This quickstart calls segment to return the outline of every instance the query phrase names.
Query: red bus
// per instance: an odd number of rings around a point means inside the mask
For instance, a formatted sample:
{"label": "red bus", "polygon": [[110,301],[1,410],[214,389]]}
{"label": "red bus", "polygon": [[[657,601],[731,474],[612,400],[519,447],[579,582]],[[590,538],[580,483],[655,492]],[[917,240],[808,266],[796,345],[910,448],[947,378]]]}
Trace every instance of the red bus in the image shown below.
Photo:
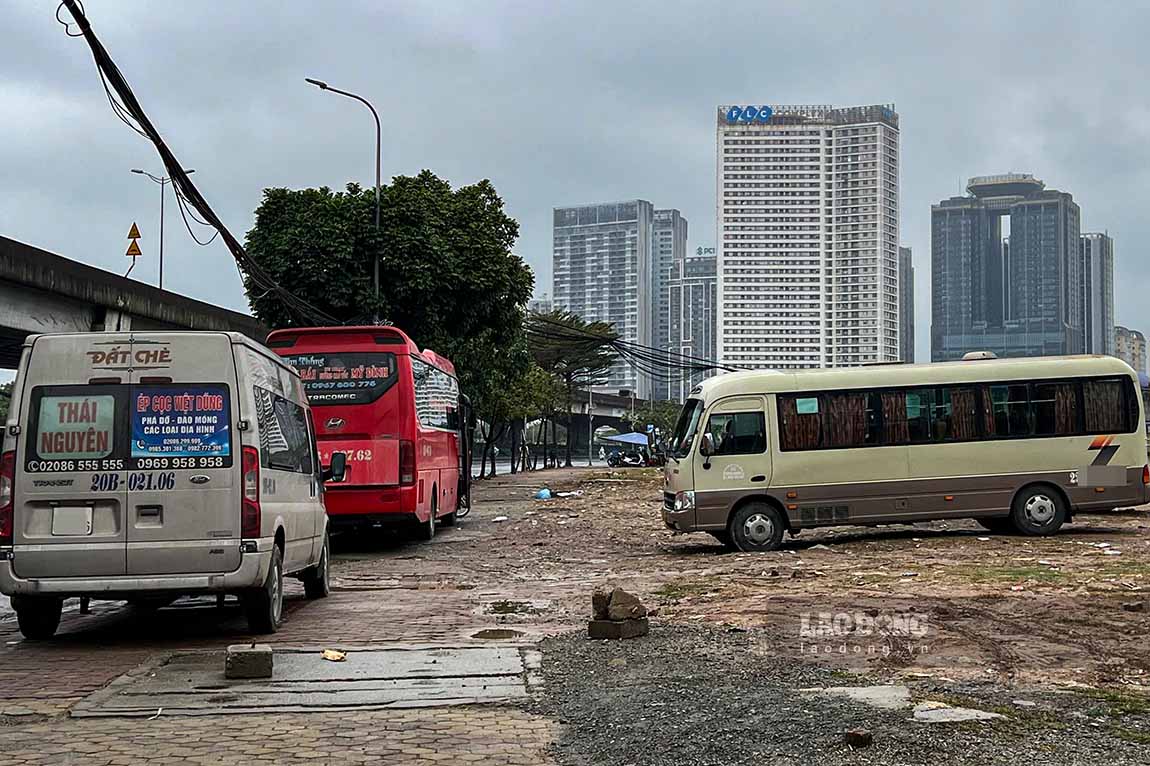
{"label": "red bus", "polygon": [[437,521],[448,527],[470,510],[471,451],[469,403],[461,394],[452,362],[430,350],[421,350],[405,333],[391,326],[301,328],[278,330],[269,335],[267,344],[299,372],[310,403],[322,465],[329,465],[333,451],[347,454],[345,481],[324,487],[329,520],[333,528],[414,526],[423,539],[433,538]]}

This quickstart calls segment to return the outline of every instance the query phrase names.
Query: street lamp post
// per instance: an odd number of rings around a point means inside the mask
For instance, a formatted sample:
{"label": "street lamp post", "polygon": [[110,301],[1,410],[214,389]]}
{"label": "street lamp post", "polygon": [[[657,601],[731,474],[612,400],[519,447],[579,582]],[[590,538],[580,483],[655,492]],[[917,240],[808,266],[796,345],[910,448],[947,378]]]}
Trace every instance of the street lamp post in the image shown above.
{"label": "street lamp post", "polygon": [[[366,106],[371,112],[376,126],[375,199],[375,211],[374,222],[378,240],[380,225],[381,154],[381,125],[378,113],[371,103],[359,95],[330,86],[326,82],[310,78],[304,78],[307,82],[325,91],[329,91],[358,101]],[[373,320],[375,324],[379,323],[378,307],[379,303],[380,281],[379,273],[380,267],[378,249],[374,257],[373,272],[374,296],[375,300],[373,315]]]}
{"label": "street lamp post", "polygon": [[[164,208],[166,193],[166,185],[172,180],[167,177],[158,177],[144,170],[134,168],[130,172],[146,176],[161,187],[160,222],[159,231],[158,266],[159,270],[158,283],[158,288],[163,289],[163,264],[164,228]],[[192,174],[196,171],[193,169],[184,171],[187,174]]]}

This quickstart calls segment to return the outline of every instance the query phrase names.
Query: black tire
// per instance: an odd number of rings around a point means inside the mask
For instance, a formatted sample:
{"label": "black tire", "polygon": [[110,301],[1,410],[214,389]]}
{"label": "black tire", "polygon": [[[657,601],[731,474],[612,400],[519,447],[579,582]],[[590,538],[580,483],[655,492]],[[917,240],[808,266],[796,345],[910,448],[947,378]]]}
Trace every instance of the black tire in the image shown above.
{"label": "black tire", "polygon": [[428,520],[424,523],[420,523],[417,529],[417,534],[419,540],[426,541],[430,541],[434,539],[436,531],[436,514],[438,509],[437,504],[436,487],[432,488],[432,502]]}
{"label": "black tire", "polygon": [[1011,517],[992,517],[990,518],[976,518],[975,521],[986,530],[998,534],[1008,534],[1015,531]]}
{"label": "black tire", "polygon": [[282,553],[278,546],[273,546],[271,565],[264,586],[244,594],[243,601],[250,632],[254,634],[271,634],[277,632],[282,619],[283,601],[283,584]]}
{"label": "black tire", "polygon": [[302,573],[301,578],[305,590],[305,594],[308,599],[326,598],[330,593],[330,536],[325,534],[319,561],[314,566],[307,569]]}
{"label": "black tire", "polygon": [[51,639],[55,634],[60,622],[62,611],[62,600],[57,598],[30,597],[14,596],[12,600],[12,605],[17,614],[18,625],[22,634],[26,639],[35,641]]}
{"label": "black tire", "polygon": [[1029,536],[1044,536],[1054,534],[1066,520],[1067,514],[1066,504],[1060,492],[1048,485],[1038,484],[1023,488],[1016,496],[1012,505],[1010,520],[1015,530],[1021,534]]}
{"label": "black tire", "polygon": [[784,522],[780,513],[772,506],[764,502],[753,502],[740,507],[733,515],[729,523],[728,530],[734,545],[738,550],[745,552],[760,552],[776,550],[781,546],[784,529]]}
{"label": "black tire", "polygon": [[725,530],[721,531],[710,531],[709,534],[725,548],[729,550],[736,550],[735,546],[729,530]]}

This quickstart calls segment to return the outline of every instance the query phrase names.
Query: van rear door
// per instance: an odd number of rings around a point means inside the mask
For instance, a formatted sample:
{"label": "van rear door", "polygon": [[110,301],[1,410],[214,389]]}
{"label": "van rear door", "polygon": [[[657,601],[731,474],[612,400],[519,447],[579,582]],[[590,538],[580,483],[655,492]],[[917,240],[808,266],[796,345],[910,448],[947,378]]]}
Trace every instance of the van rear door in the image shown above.
{"label": "van rear door", "polygon": [[236,375],[231,340],[225,333],[133,333],[133,352],[137,363],[132,372],[127,421],[130,444],[127,478],[127,574],[138,576],[189,573],[221,573],[235,570],[240,564],[240,487],[234,476],[239,466],[232,425],[237,422]]}
{"label": "van rear door", "polygon": [[100,334],[45,336],[35,339],[20,377],[21,391],[19,421],[25,428],[17,440],[14,509],[14,572],[22,578],[110,576],[126,574],[127,457],[129,448],[126,427],[128,361],[131,355],[129,334]]}

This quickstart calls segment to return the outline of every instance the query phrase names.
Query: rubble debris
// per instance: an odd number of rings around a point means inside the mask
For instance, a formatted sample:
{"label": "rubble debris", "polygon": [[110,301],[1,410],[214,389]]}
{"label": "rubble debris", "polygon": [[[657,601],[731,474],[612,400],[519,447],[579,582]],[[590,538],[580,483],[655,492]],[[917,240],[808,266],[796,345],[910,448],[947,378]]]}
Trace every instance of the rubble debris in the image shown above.
{"label": "rubble debris", "polygon": [[1129,612],[1140,612],[1145,610],[1146,605],[1144,601],[1135,601],[1133,602],[1125,602],[1121,604],[1122,610]]}
{"label": "rubble debris", "polygon": [[851,729],[844,732],[844,742],[853,749],[861,749],[869,747],[873,742],[873,735],[870,731],[863,729]]}
{"label": "rubble debris", "polygon": [[544,500],[548,500],[552,498],[552,494],[549,488],[544,487],[537,492],[534,499]]}
{"label": "rubble debris", "polygon": [[333,662],[341,662],[346,661],[347,653],[337,650],[327,649],[322,652],[322,659]]}
{"label": "rubble debris", "polygon": [[592,619],[588,625],[588,636],[594,639],[621,639],[638,637],[649,633],[648,611],[636,596],[618,587],[609,590],[597,589],[592,593]]}

